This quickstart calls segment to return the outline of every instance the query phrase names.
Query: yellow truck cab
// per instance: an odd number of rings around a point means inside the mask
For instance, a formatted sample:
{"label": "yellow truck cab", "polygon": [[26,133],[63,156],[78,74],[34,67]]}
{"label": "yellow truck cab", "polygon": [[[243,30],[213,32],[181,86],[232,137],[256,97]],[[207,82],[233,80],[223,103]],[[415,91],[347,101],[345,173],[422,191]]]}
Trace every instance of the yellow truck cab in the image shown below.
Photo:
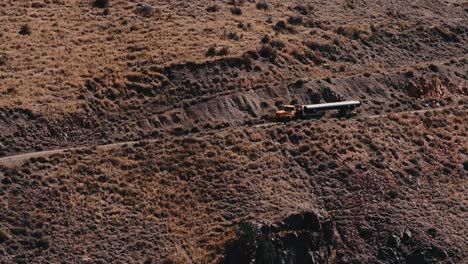
{"label": "yellow truck cab", "polygon": [[297,113],[296,106],[292,105],[283,105],[282,109],[277,111],[276,112],[276,118],[284,120],[290,120],[296,117]]}

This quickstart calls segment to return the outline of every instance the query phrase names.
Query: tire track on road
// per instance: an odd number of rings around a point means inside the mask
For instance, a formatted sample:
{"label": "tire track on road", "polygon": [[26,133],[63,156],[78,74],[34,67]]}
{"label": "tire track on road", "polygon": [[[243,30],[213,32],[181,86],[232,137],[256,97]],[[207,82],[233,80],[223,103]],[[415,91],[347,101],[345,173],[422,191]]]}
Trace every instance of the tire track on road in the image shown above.
{"label": "tire track on road", "polygon": [[[55,154],[59,154],[71,151],[82,150],[92,148],[99,150],[106,150],[127,145],[133,146],[134,145],[141,142],[146,142],[153,143],[161,139],[144,139],[144,140],[120,142],[102,145],[85,146],[77,147],[72,147],[57,149],[34,152],[19,154],[0,158],[0,165],[7,166],[17,165],[23,161],[33,158],[43,157],[47,157]],[[387,117],[390,115],[417,114],[424,114],[422,113],[441,111],[452,109],[463,109],[463,112],[467,110],[465,105],[460,106],[443,107],[430,109],[407,111],[377,115],[372,115],[362,117],[371,119]],[[257,128],[261,128],[270,127],[276,125],[285,125],[281,122],[271,122],[262,124],[254,125],[251,127]],[[211,135],[205,135],[200,137],[206,137]]]}

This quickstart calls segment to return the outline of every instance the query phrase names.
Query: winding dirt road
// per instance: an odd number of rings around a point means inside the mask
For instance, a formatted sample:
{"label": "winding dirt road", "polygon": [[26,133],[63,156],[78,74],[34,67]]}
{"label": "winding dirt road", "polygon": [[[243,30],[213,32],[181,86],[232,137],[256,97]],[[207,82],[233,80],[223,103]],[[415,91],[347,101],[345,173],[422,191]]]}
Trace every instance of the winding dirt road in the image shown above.
{"label": "winding dirt road", "polygon": [[[0,158],[0,165],[7,166],[12,166],[20,164],[22,162],[31,158],[44,157],[67,152],[71,151],[87,149],[91,147],[95,148],[98,150],[107,150],[126,145],[130,145],[130,146],[143,141],[148,142],[155,142],[156,138],[152,140],[128,141],[109,144],[104,145],[92,146],[70,147],[58,149],[41,151],[14,155]],[[407,114],[423,114],[421,113],[440,111],[451,109],[455,109],[459,108],[464,110],[465,112],[468,108],[465,106],[453,106],[449,107],[445,107],[419,110],[398,112],[399,113],[391,113],[378,115],[374,115],[364,116],[364,118],[379,118],[386,117],[392,114],[398,115]],[[283,124],[276,122],[272,122],[252,126],[255,128],[269,127],[278,124]]]}

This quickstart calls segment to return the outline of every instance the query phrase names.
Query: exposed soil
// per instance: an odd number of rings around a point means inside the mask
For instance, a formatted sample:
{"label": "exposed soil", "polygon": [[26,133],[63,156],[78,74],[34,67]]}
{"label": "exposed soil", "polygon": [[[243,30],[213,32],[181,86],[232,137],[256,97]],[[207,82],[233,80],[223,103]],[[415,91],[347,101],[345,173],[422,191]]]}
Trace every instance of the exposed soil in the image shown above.
{"label": "exposed soil", "polygon": [[[30,0],[0,2],[0,158],[32,152],[31,159],[14,163],[0,162],[0,260],[9,263],[83,262],[230,263],[300,263],[464,263],[467,259],[467,195],[468,11],[465,1],[349,1],[192,1],[158,0],[136,1],[114,0],[108,1]],[[280,105],[331,102],[359,99],[363,104],[352,119],[338,119],[331,112],[321,119],[282,123],[271,119]],[[40,151],[79,147],[72,151],[44,152]],[[439,111],[413,112],[443,108]]]}

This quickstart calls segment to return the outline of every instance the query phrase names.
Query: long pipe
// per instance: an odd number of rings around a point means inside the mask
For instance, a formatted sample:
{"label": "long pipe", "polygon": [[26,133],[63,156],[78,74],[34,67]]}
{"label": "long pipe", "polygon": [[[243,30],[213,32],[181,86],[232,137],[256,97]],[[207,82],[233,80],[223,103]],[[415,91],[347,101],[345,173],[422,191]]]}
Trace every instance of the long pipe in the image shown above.
{"label": "long pipe", "polygon": [[342,102],[328,103],[318,104],[308,105],[304,105],[303,107],[308,110],[321,110],[334,109],[338,109],[346,107],[357,107],[361,105],[361,102],[359,101],[344,101]]}

